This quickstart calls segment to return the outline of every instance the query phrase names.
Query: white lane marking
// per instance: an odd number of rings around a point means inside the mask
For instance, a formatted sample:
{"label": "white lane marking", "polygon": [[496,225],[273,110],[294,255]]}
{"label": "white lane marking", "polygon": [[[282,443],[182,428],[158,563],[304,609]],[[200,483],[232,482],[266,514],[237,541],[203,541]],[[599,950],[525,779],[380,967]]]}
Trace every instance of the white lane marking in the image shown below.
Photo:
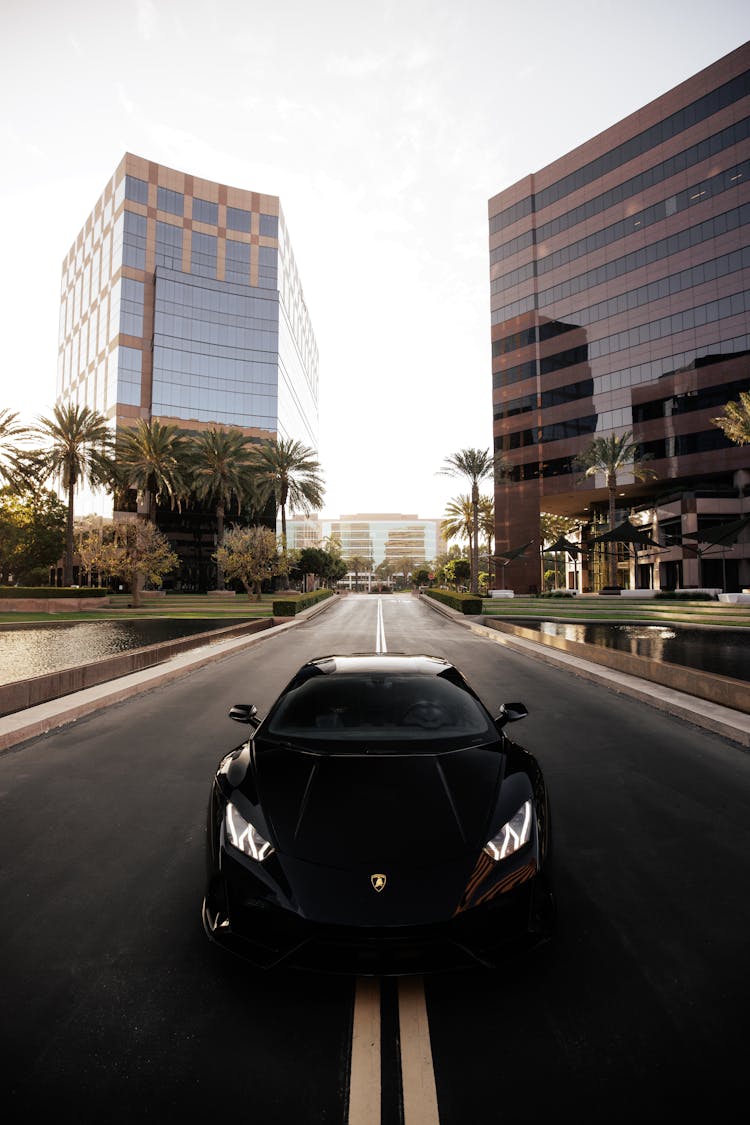
{"label": "white lane marking", "polygon": [[399,978],[398,989],[402,1084],[404,1125],[439,1125],[439,1117],[428,1021],[423,980],[418,977]]}
{"label": "white lane marking", "polygon": [[378,598],[377,609],[376,649],[376,653],[387,653],[387,648],[385,638],[383,615],[383,607],[382,598]]}
{"label": "white lane marking", "polygon": [[381,1079],[380,982],[374,978],[358,978],[356,984],[352,1038],[348,1125],[381,1125]]}

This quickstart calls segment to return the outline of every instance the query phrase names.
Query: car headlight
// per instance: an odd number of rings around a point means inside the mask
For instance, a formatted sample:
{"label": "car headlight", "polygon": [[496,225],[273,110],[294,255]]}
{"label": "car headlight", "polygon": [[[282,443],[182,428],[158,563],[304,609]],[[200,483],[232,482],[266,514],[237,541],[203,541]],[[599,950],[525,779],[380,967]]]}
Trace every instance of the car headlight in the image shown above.
{"label": "car headlight", "polygon": [[532,826],[532,802],[529,798],[502,827],[499,831],[485,846],[483,850],[493,861],[499,861],[510,856],[526,844],[530,838]]}
{"label": "car headlight", "polygon": [[228,802],[225,811],[225,829],[229,840],[235,848],[259,862],[263,862],[272,855],[275,849],[257,830],[254,826],[243,817],[233,803]]}

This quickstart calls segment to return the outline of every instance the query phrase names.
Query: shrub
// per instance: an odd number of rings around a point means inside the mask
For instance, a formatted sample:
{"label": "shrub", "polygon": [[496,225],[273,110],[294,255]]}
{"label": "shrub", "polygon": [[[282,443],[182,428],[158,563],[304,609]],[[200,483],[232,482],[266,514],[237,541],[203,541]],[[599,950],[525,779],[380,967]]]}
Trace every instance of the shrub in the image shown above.
{"label": "shrub", "polygon": [[469,615],[480,615],[482,611],[482,599],[476,595],[460,593],[443,589],[432,588],[424,591],[425,596],[431,597],[457,611]]}
{"label": "shrub", "polygon": [[283,617],[294,616],[320,601],[332,596],[333,592],[329,589],[321,589],[305,594],[287,595],[282,598],[274,599],[272,605],[272,612],[274,616]]}
{"label": "shrub", "polygon": [[93,587],[0,587],[0,599],[40,598],[44,599],[67,598],[78,598],[83,597],[88,598],[107,597],[110,592],[107,588]]}

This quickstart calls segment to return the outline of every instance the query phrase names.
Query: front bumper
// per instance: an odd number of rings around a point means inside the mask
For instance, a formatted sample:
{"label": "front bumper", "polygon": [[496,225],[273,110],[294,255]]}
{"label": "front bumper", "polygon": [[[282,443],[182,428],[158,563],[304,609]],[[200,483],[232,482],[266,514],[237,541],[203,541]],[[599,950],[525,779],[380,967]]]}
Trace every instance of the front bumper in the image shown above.
{"label": "front bumper", "polygon": [[351,975],[390,975],[419,974],[481,967],[497,968],[512,956],[551,938],[555,919],[554,897],[545,873],[536,873],[498,897],[443,921],[422,925],[385,927],[330,925],[309,920],[264,898],[249,893],[245,879],[236,884],[219,876],[210,881],[202,912],[204,928],[211,939],[262,969],[282,967]]}

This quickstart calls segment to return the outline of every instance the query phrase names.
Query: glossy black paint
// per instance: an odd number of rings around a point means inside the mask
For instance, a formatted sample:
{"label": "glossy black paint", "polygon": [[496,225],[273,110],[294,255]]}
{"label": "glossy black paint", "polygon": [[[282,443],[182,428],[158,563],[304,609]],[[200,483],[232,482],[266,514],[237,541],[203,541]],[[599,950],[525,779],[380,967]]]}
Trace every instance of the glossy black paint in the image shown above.
{"label": "glossy black paint", "polygon": [[[549,938],[554,926],[554,901],[548,874],[551,841],[549,803],[542,772],[535,758],[508,738],[503,728],[528,714],[522,703],[507,703],[495,720],[455,667],[440,658],[367,653],[352,657],[331,656],[304,664],[262,721],[249,704],[232,707],[232,717],[251,726],[248,740],[222,759],[212,785],[208,811],[207,882],[202,918],[208,936],[264,968],[278,965],[359,974],[387,974],[499,964],[507,955]],[[495,861],[482,849],[529,800],[532,811],[528,841],[510,856]],[[226,819],[230,802],[239,825],[252,825],[263,858],[254,858],[231,842]]]}

